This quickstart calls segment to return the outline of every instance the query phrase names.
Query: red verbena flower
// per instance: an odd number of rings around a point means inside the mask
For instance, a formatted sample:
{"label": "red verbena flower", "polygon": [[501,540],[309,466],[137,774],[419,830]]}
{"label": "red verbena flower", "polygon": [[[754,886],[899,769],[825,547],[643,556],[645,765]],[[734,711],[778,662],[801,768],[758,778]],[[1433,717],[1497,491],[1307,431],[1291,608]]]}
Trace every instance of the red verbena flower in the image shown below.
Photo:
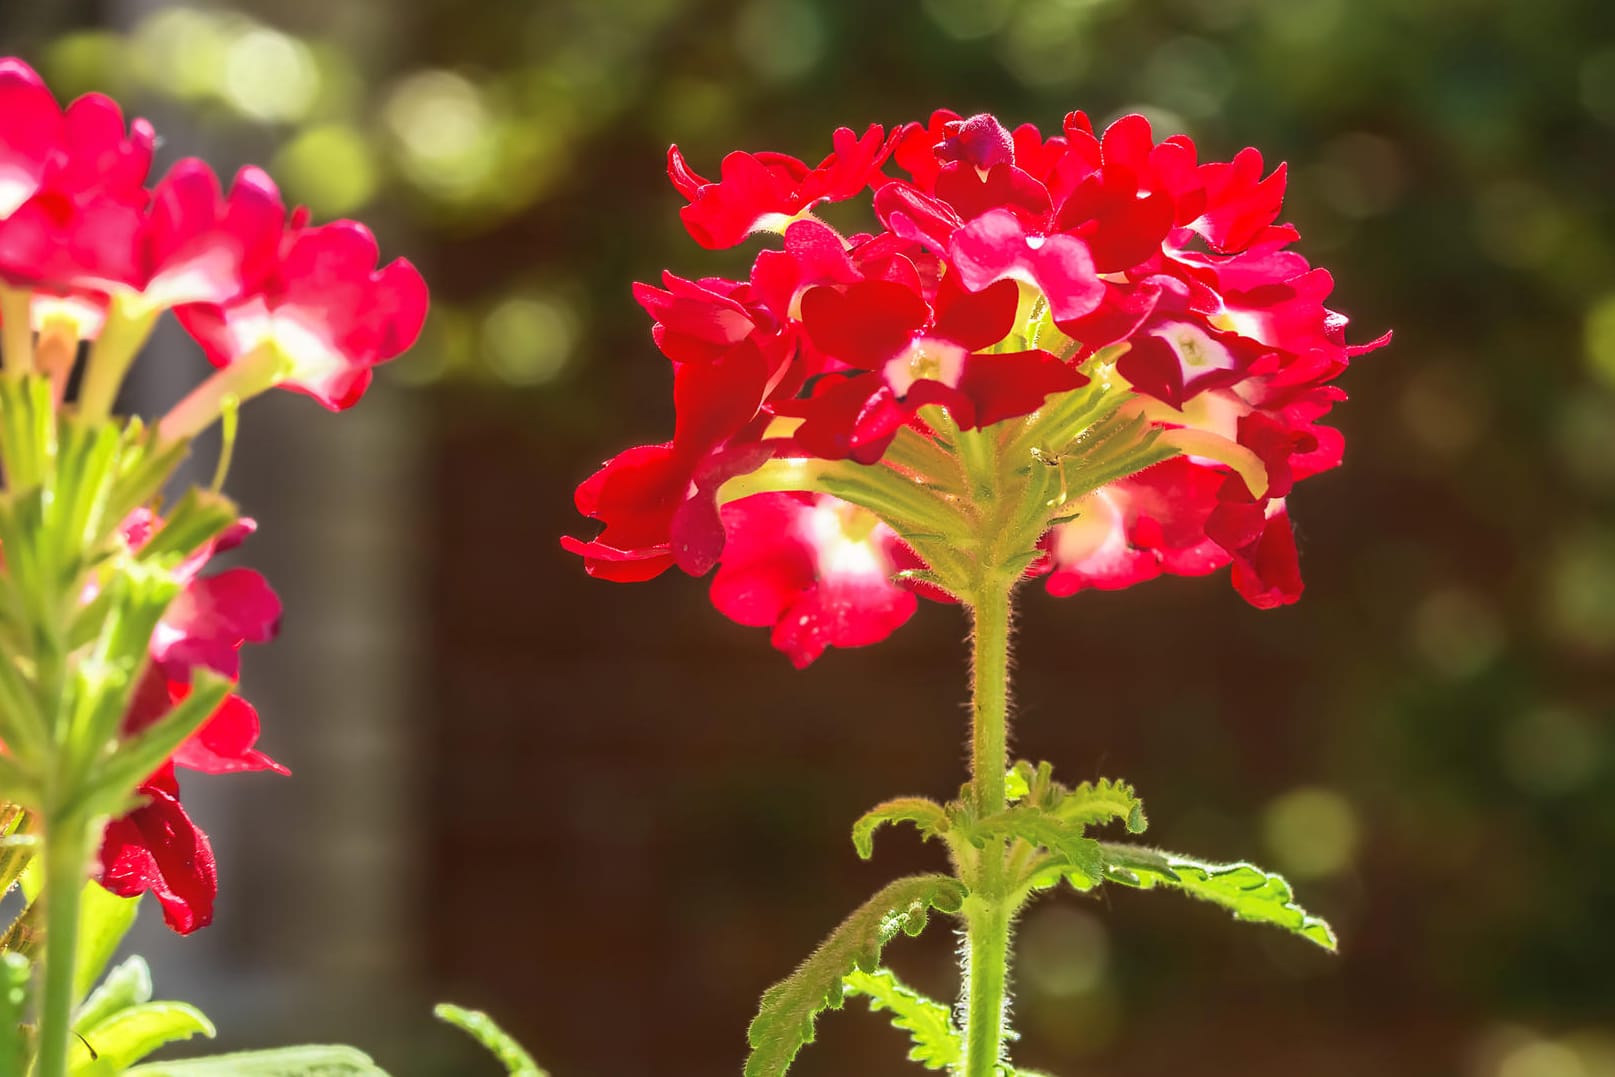
{"label": "red verbena flower", "polygon": [[[100,852],[102,886],[124,897],[151,891],[160,903],[166,922],[177,932],[188,933],[210,923],[217,890],[216,867],[207,835],[193,823],[180,801],[176,766],[211,774],[267,770],[286,775],[287,769],[256,748],[260,723],[254,707],[232,692],[209,717],[137,791],[147,802],[107,825]],[[203,577],[202,570],[214,554],[233,547],[254,530],[253,522],[245,519],[182,564],[175,575],[186,587],[169,607],[151,639],[151,662],[136,690],[122,726],[127,735],[153,724],[189,694],[192,671],[200,667],[233,679],[239,675],[239,649],[247,642],[267,642],[275,633],[280,617],[280,603],[260,574],[242,567]],[[124,523],[124,539],[136,549],[161,526],[161,521],[143,510]]]}
{"label": "red verbena flower", "polygon": [[[1055,136],[944,111],[891,133],[837,131],[833,153],[815,169],[783,154],[730,154],[716,183],[695,174],[675,147],[668,164],[689,233],[705,247],[728,247],[759,231],[781,239],[756,255],[746,280],[665,278],[635,293],[654,320],[653,338],[672,365],[678,425],[672,442],[626,450],[578,488],[578,508],[605,526],[595,540],[564,539],[592,573],[616,580],[647,579],[675,565],[695,575],[717,568],[711,593],[720,610],[741,623],[773,626],[775,645],[803,665],[832,645],[853,646],[880,640],[910,615],[911,593],[892,574],[936,585],[937,575],[908,543],[932,542],[907,496],[852,491],[873,472],[957,499],[971,496],[927,468],[957,452],[952,433],[987,428],[1028,432],[999,440],[1026,455],[1020,469],[1060,467],[1063,488],[1030,568],[1054,594],[1127,586],[1161,575],[1199,576],[1229,566],[1236,591],[1262,609],[1296,600],[1302,588],[1286,500],[1295,483],[1339,464],[1343,439],[1321,422],[1342,394],[1332,383],[1354,357],[1386,342],[1347,345],[1344,318],[1325,307],[1333,279],[1288,248],[1299,234],[1279,221],[1286,175],[1248,148],[1228,162],[1201,162],[1194,142],[1180,134],[1158,142],[1143,116],[1125,116],[1098,133],[1083,113],[1071,113]],[[816,205],[866,194],[878,229],[845,236],[812,215]],[[860,497],[887,520],[849,547],[826,525],[823,548],[811,521],[832,519]],[[1102,434],[1121,446],[1093,489],[1080,470]],[[1038,440],[1062,415],[1084,418],[1058,445]],[[858,572],[844,578],[824,549],[858,550]]]}

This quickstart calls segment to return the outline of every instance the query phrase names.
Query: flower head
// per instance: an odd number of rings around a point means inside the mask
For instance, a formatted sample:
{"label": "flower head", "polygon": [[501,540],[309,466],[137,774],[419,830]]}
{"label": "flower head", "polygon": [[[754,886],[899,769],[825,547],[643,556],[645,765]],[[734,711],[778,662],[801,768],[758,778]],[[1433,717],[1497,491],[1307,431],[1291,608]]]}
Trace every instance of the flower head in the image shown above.
{"label": "flower head", "polygon": [[[675,147],[668,164],[691,235],[705,247],[731,246],[760,231],[781,241],[756,255],[746,280],[664,278],[663,288],[638,288],[672,372],[679,423],[672,443],[627,450],[578,488],[578,508],[606,525],[594,541],[564,540],[598,576],[642,580],[676,565],[696,575],[717,567],[712,598],[734,620],[774,627],[775,644],[801,665],[829,646],[875,642],[907,618],[913,593],[890,581],[900,565],[924,594],[957,593],[972,564],[986,559],[1045,577],[1052,594],[1128,586],[1163,574],[1199,576],[1230,565],[1236,590],[1258,608],[1294,601],[1302,589],[1286,500],[1295,483],[1340,463],[1342,438],[1320,422],[1343,395],[1332,383],[1353,357],[1381,344],[1347,345],[1344,318],[1325,307],[1332,279],[1289,248],[1299,235],[1279,220],[1286,176],[1248,148],[1228,162],[1203,162],[1188,136],[1157,139],[1143,116],[1126,116],[1098,133],[1083,113],[1071,113],[1055,136],[944,111],[891,133],[837,131],[834,151],[817,169],[780,154],[730,154],[716,183],[695,175]],[[831,568],[810,525],[828,504],[874,514],[881,536],[849,576]],[[878,230],[844,236],[812,215],[817,205],[867,192]]]}

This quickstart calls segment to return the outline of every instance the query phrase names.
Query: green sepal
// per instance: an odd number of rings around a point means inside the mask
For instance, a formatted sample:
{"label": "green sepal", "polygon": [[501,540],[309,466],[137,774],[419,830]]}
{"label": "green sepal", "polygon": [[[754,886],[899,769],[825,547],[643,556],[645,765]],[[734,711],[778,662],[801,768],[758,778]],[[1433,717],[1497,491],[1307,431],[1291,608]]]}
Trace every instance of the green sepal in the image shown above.
{"label": "green sepal", "polygon": [[121,897],[108,891],[97,882],[86,883],[80,897],[80,932],[75,964],[73,999],[75,1003],[85,998],[91,987],[99,978],[136,919],[140,902],[139,897]]}
{"label": "green sepal", "polygon": [[873,851],[873,835],[880,826],[905,822],[913,824],[920,832],[923,838],[943,837],[949,830],[950,820],[943,806],[930,799],[918,797],[899,797],[882,803],[869,810],[856,821],[852,830],[852,841],[860,858],[866,860],[871,858]]}
{"label": "green sepal", "polygon": [[81,1035],[125,1009],[148,1002],[152,999],[153,987],[149,967],[142,957],[133,955],[111,970],[102,982],[74,1011],[73,1028]]}
{"label": "green sepal", "polygon": [[14,953],[0,953],[0,1074],[23,1074],[26,1070],[26,1061],[32,1052],[32,1028],[23,1023],[28,1011],[31,965],[24,956]]}
{"label": "green sepal", "polygon": [[536,1062],[509,1034],[505,1032],[485,1013],[444,1003],[436,1005],[433,1012],[437,1018],[465,1032],[492,1054],[506,1069],[508,1077],[547,1077],[546,1072],[539,1067]]}
{"label": "green sepal", "polygon": [[387,1077],[387,1073],[361,1051],[350,1047],[330,1045],[308,1045],[260,1051],[251,1051],[176,1061],[140,1065],[127,1070],[124,1077]]}
{"label": "green sepal", "polygon": [[933,1000],[902,983],[890,970],[882,968],[871,972],[855,971],[844,977],[846,995],[855,997],[861,995],[867,998],[872,1012],[890,1012],[892,1026],[910,1034],[911,1048],[906,1058],[931,1070],[945,1070],[958,1064],[963,1057],[963,1038],[953,1021],[949,1007]]}
{"label": "green sepal", "polygon": [[80,1030],[81,1039],[75,1041],[70,1066],[71,1077],[114,1077],[166,1044],[187,1039],[199,1034],[212,1039],[216,1033],[214,1026],[200,1010],[184,1002],[161,1001],[143,1003],[123,1008],[94,1026]]}
{"label": "green sepal", "polygon": [[1107,843],[1101,845],[1106,880],[1147,890],[1162,885],[1178,889],[1191,896],[1220,905],[1240,920],[1273,924],[1298,935],[1332,952],[1337,951],[1337,938],[1327,921],[1309,914],[1293,900],[1292,888],[1282,877],[1245,862],[1222,864],[1209,863],[1151,848]]}
{"label": "green sepal", "polygon": [[933,874],[904,877],[886,886],[839,925],[805,962],[784,980],[767,990],[746,1035],[752,1050],[744,1067],[744,1077],[781,1077],[802,1047],[813,1041],[816,1016],[826,1008],[839,1009],[844,1002],[844,978],[853,971],[873,972],[878,966],[881,950],[898,932],[916,936],[925,927],[930,909],[952,914],[960,909],[967,894],[963,885],[951,877]]}

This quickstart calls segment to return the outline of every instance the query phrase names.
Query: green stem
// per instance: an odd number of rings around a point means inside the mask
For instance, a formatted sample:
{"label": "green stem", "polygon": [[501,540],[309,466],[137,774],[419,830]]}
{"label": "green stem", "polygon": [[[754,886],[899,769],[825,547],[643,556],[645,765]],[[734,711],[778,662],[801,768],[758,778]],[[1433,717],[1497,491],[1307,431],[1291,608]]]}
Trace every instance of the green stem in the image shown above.
{"label": "green stem", "polygon": [[0,359],[7,375],[19,378],[34,371],[31,293],[27,290],[0,284]]}
{"label": "green stem", "polygon": [[[971,899],[967,905],[966,1063],[963,1077],[995,1077],[1003,1054],[1004,1017],[1012,898],[1008,891],[1005,861],[1008,843],[1002,838],[988,840],[981,849],[970,881]],[[1011,592],[1015,581],[992,578],[985,580],[972,601],[973,682],[971,788],[979,818],[1002,811],[1006,807],[1005,780],[1007,765],[1008,673]]]}
{"label": "green stem", "polygon": [[72,1036],[71,1026],[79,930],[80,898],[88,855],[88,828],[81,822],[70,819],[47,822],[43,853],[44,887],[39,899],[45,906],[45,950],[43,984],[39,1009],[40,1021],[37,1059],[32,1077],[66,1077]]}
{"label": "green stem", "polygon": [[226,409],[235,407],[275,386],[286,375],[285,362],[272,344],[265,345],[218,370],[172,408],[158,423],[160,438],[166,443],[192,438],[217,421]]}
{"label": "green stem", "polygon": [[80,415],[91,421],[102,421],[109,418],[118,393],[135,358],[149,337],[159,315],[156,310],[135,309],[125,297],[114,297],[101,332],[91,347],[78,399]]}

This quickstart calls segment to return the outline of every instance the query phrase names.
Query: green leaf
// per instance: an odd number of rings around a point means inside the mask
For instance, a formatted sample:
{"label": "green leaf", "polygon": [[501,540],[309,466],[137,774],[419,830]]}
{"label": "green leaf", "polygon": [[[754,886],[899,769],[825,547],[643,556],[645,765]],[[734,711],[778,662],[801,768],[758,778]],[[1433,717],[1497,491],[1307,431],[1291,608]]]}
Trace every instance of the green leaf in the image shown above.
{"label": "green leaf", "polygon": [[495,1056],[501,1065],[505,1066],[509,1077],[547,1077],[534,1060],[510,1035],[506,1033],[484,1012],[464,1009],[450,1004],[438,1004],[433,1011],[436,1017],[464,1031]]}
{"label": "green leaf", "polygon": [[136,955],[130,957],[112,970],[105,979],[76,1010],[74,1016],[74,1029],[81,1034],[103,1022],[120,1011],[150,1001],[153,989],[149,968],[142,957]]}
{"label": "green leaf", "polygon": [[178,746],[213,714],[232,686],[232,681],[199,667],[193,674],[190,694],[161,718],[135,736],[121,743],[116,751],[97,767],[91,778],[93,789],[80,797],[80,806],[88,814],[121,815],[130,793],[168,758]]}
{"label": "green leaf", "polygon": [[172,1062],[141,1065],[128,1069],[123,1077],[388,1077],[366,1054],[350,1047],[327,1045],[308,1045],[269,1050],[236,1053]]}
{"label": "green leaf", "polygon": [[1245,862],[1214,864],[1150,848],[1102,843],[1106,880],[1144,889],[1165,885],[1226,908],[1239,920],[1273,924],[1295,933],[1334,953],[1337,947],[1337,939],[1327,921],[1309,914],[1294,902],[1291,887],[1282,877]]}
{"label": "green leaf", "polygon": [[102,972],[134,923],[139,905],[139,897],[125,898],[112,894],[95,881],[85,885],[80,897],[80,933],[74,979],[74,1001],[83,999]]}
{"label": "green leaf", "polygon": [[238,514],[235,504],[218,493],[191,488],[168,513],[160,529],[143,544],[135,556],[142,561],[153,561],[166,565],[189,556],[204,544],[221,533],[237,520]]}
{"label": "green leaf", "polygon": [[913,1044],[906,1058],[932,1070],[944,1070],[960,1062],[963,1055],[963,1039],[953,1022],[950,1009],[903,984],[889,969],[878,969],[872,972],[854,971],[843,978],[848,996],[864,995],[868,999],[871,1011],[890,1011],[892,1027],[908,1032]]}
{"label": "green leaf", "polygon": [[919,797],[901,797],[884,802],[869,810],[855,822],[852,832],[852,841],[860,858],[866,860],[872,857],[874,832],[882,825],[903,822],[913,823],[926,839],[943,835],[948,831],[950,823],[945,809],[935,801]]}
{"label": "green leaf", "polygon": [[27,1010],[31,967],[29,961],[21,955],[13,953],[0,954],[0,1074],[20,1074],[25,1072],[27,1058],[31,1051],[29,1028],[22,1023]]}
{"label": "green leaf", "polygon": [[1103,867],[1098,841],[1084,836],[1084,825],[1079,821],[1064,820],[1042,808],[1024,802],[981,820],[975,825],[973,835],[982,838],[1000,838],[1019,839],[1046,849],[1061,860],[1062,870],[1080,873],[1096,882],[1102,877]]}
{"label": "green leaf", "polygon": [[214,1025],[198,1010],[187,1003],[165,1001],[144,1003],[121,1009],[93,1027],[81,1030],[82,1041],[76,1041],[70,1072],[76,1077],[99,1077],[119,1074],[165,1044],[189,1038],[199,1033],[209,1038],[215,1035]]}
{"label": "green leaf", "polygon": [[1123,820],[1130,833],[1141,833],[1147,828],[1147,819],[1142,802],[1131,785],[1119,780],[1102,779],[1096,783],[1083,782],[1060,800],[1054,810],[1059,819],[1080,823],[1086,826],[1101,825],[1117,819]]}
{"label": "green leaf", "polygon": [[764,993],[758,1013],[748,1028],[748,1041],[753,1049],[745,1064],[744,1077],[781,1077],[801,1048],[813,1040],[816,1016],[827,1008],[840,1008],[844,998],[844,977],[856,970],[871,972],[877,968],[882,947],[900,931],[912,936],[924,929],[930,908],[949,914],[961,908],[967,891],[956,879],[934,874],[904,877],[888,885],[844,920],[796,971]]}

